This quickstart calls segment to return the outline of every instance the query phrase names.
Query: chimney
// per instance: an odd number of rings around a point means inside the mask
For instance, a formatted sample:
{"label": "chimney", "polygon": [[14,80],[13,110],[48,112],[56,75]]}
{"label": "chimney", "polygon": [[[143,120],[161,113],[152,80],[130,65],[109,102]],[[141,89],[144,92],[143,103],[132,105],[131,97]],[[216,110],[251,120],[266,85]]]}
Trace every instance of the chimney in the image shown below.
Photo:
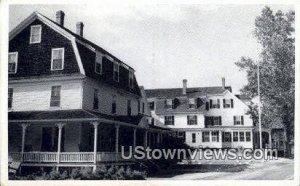
{"label": "chimney", "polygon": [[82,38],[83,36],[83,29],[84,25],[83,22],[77,22],[76,25],[76,34],[81,36]]}
{"label": "chimney", "polygon": [[183,79],[183,85],[182,94],[185,95],[186,95],[187,87],[187,80],[185,79]]}
{"label": "chimney", "polygon": [[60,10],[56,12],[56,21],[59,25],[64,26],[64,19],[65,13],[61,10]]}
{"label": "chimney", "polygon": [[225,91],[225,79],[226,78],[222,77],[222,87]]}

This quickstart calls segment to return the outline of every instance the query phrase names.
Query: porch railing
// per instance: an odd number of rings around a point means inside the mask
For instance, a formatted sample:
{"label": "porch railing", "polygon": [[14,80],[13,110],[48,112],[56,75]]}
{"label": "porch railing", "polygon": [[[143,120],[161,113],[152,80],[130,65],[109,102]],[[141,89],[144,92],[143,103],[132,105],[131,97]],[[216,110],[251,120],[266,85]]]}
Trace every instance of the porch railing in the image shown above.
{"label": "porch railing", "polygon": [[[9,156],[12,161],[19,161],[37,163],[51,163],[58,162],[58,156],[57,152],[24,152],[23,155],[23,161],[22,158],[22,154],[19,152],[12,152],[8,154],[10,155]],[[90,162],[94,162],[94,153],[92,152],[61,152],[59,162],[64,163],[79,163]],[[126,160],[121,157],[121,153],[111,152],[98,152],[96,155],[96,161],[99,162],[108,162],[125,161],[129,161],[127,160]]]}

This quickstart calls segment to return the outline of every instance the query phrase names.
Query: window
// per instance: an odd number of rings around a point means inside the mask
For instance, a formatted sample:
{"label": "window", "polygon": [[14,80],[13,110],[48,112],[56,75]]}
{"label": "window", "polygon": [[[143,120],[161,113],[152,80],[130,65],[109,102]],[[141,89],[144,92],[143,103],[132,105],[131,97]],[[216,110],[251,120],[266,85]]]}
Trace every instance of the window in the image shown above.
{"label": "window", "polygon": [[150,102],[148,103],[150,110],[154,110],[154,109],[155,104],[153,100],[152,102]]}
{"label": "window", "polygon": [[131,71],[129,71],[129,87],[132,88],[134,87],[134,73]]}
{"label": "window", "polygon": [[116,101],[115,96],[113,96],[112,101],[112,108],[111,112],[112,114],[116,114]]}
{"label": "window", "polygon": [[223,99],[223,108],[233,108],[233,99]]}
{"label": "window", "polygon": [[205,125],[206,127],[211,126],[221,126],[222,124],[222,117],[220,116],[206,116],[205,119]]}
{"label": "window", "polygon": [[233,132],[233,141],[236,142],[237,142],[239,137],[238,136],[238,132]]}
{"label": "window", "polygon": [[196,108],[196,106],[195,99],[193,98],[189,98],[189,108]]}
{"label": "window", "polygon": [[165,105],[167,109],[171,109],[174,108],[174,100],[172,99],[168,99],[167,98],[166,103]]}
{"label": "window", "polygon": [[165,125],[174,125],[174,116],[165,116]]}
{"label": "window", "polygon": [[113,65],[113,79],[117,82],[119,82],[119,64],[116,62],[114,62]]}
{"label": "window", "polygon": [[30,36],[30,44],[39,43],[41,42],[41,32],[42,28],[41,25],[33,25],[32,27],[31,25]]}
{"label": "window", "polygon": [[18,54],[18,52],[10,52],[8,55],[8,73],[11,74],[16,73],[17,71]]}
{"label": "window", "polygon": [[246,141],[249,142],[251,141],[251,132],[246,132]]}
{"label": "window", "polygon": [[142,112],[144,115],[145,109],[145,103],[143,101],[142,106]]}
{"label": "window", "polygon": [[244,132],[239,132],[240,141],[242,142],[246,140],[245,139]]}
{"label": "window", "polygon": [[127,115],[130,116],[131,114],[131,100],[127,100]]}
{"label": "window", "polygon": [[138,113],[140,113],[140,100],[138,100],[138,104],[137,109],[138,109]]}
{"label": "window", "polygon": [[210,108],[220,108],[220,99],[213,99],[215,100],[210,99]]}
{"label": "window", "polygon": [[209,142],[210,140],[210,132],[206,131],[205,131],[203,132],[202,133],[202,142]]}
{"label": "window", "polygon": [[51,67],[51,70],[63,70],[64,66],[64,48],[55,48],[57,49],[52,49]]}
{"label": "window", "polygon": [[95,67],[95,73],[100,74],[101,76],[102,72],[102,59],[103,57],[100,53],[96,52]]}
{"label": "window", "polygon": [[212,136],[212,142],[219,142],[219,131],[213,131],[211,132]]}
{"label": "window", "polygon": [[223,132],[222,135],[222,142],[231,142],[231,133],[229,132]]}
{"label": "window", "polygon": [[8,108],[11,109],[12,108],[13,98],[13,88],[8,88]]}
{"label": "window", "polygon": [[51,90],[51,94],[50,107],[60,107],[61,90],[61,86],[52,86]]}
{"label": "window", "polygon": [[94,96],[93,105],[93,109],[98,110],[99,101],[98,94],[99,96],[99,92],[98,89],[94,89]]}
{"label": "window", "polygon": [[187,124],[190,125],[197,125],[197,115],[195,115],[189,116],[188,114],[187,119]]}
{"label": "window", "polygon": [[192,133],[192,143],[196,143],[196,133]]}
{"label": "window", "polygon": [[244,120],[243,116],[234,116],[234,125],[244,125]]}

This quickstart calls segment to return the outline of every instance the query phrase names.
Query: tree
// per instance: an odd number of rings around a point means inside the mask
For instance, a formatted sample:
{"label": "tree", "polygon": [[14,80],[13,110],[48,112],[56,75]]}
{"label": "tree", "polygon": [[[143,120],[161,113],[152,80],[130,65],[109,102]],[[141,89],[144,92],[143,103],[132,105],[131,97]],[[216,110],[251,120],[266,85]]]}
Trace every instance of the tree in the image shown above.
{"label": "tree", "polygon": [[[271,127],[272,121],[275,118],[281,118],[286,130],[288,143],[293,139],[294,127],[294,114],[295,92],[295,50],[294,25],[295,15],[294,10],[284,14],[279,10],[274,15],[272,11],[269,7],[265,7],[262,11],[261,15],[256,18],[255,25],[254,35],[258,42],[263,47],[257,62],[252,59],[247,57],[242,57],[239,61],[235,63],[241,70],[246,72],[247,76],[248,84],[241,89],[242,93],[252,98],[257,96],[257,69],[259,63],[260,69],[260,76],[261,102],[263,106],[262,115],[262,122],[264,126]],[[252,113],[256,118],[255,113],[252,109]],[[290,150],[288,147],[288,153]]]}

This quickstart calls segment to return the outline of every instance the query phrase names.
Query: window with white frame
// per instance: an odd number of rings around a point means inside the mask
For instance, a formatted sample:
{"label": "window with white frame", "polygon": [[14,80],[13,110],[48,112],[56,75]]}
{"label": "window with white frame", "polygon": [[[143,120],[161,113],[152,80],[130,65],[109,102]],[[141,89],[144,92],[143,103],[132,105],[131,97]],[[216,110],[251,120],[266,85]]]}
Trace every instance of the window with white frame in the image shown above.
{"label": "window with white frame", "polygon": [[234,125],[244,125],[244,117],[242,116],[234,116]]}
{"label": "window with white frame", "polygon": [[164,117],[165,119],[165,125],[174,125],[174,116],[166,116]]}
{"label": "window with white frame", "polygon": [[202,142],[209,142],[210,140],[210,132],[208,131],[203,131],[202,134]]}
{"label": "window with white frame", "polygon": [[17,72],[18,55],[18,52],[10,52],[8,55],[8,72],[9,74],[13,74]]}
{"label": "window with white frame", "polygon": [[195,98],[189,98],[188,102],[189,100],[189,108],[196,108],[196,105]]}
{"label": "window with white frame", "polygon": [[210,99],[210,108],[220,108],[220,99]]}
{"label": "window with white frame", "polygon": [[41,42],[41,35],[42,29],[41,25],[33,25],[32,27],[31,25],[30,34],[30,44],[39,43]]}
{"label": "window with white frame", "polygon": [[8,88],[8,108],[11,109],[12,108],[13,98],[13,88]]}
{"label": "window with white frame", "polygon": [[219,142],[219,131],[213,131],[211,132],[212,138],[212,142]]}
{"label": "window with white frame", "polygon": [[192,143],[196,143],[196,133],[192,133]]}
{"label": "window with white frame", "polygon": [[55,48],[53,49],[52,50],[51,66],[51,70],[63,70],[64,66],[64,48]]}
{"label": "window with white frame", "polygon": [[187,118],[187,124],[190,125],[197,125],[197,115],[188,115]]}
{"label": "window with white frame", "polygon": [[114,81],[119,82],[119,64],[116,62],[114,62],[113,65],[113,77]]}
{"label": "window with white frame", "polygon": [[167,109],[171,109],[174,108],[174,100],[172,99],[166,99],[165,103],[167,103],[165,105]]}
{"label": "window with white frame", "polygon": [[223,108],[233,108],[233,99],[223,99]]}
{"label": "window with white frame", "polygon": [[251,141],[251,132],[246,132],[246,141],[249,142]]}
{"label": "window with white frame", "polygon": [[238,137],[238,132],[233,132],[233,142],[238,142],[239,136]]}
{"label": "window with white frame", "polygon": [[132,88],[133,88],[134,84],[134,74],[130,69],[129,72],[129,87]]}
{"label": "window with white frame", "polygon": [[60,107],[61,97],[61,86],[52,86],[51,89],[51,94],[50,107]]}
{"label": "window with white frame", "polygon": [[245,137],[244,132],[239,132],[239,141],[244,142],[245,141]]}
{"label": "window with white frame", "polygon": [[101,76],[102,72],[102,58],[103,58],[102,54],[101,54],[97,52],[96,52],[95,67],[95,73],[100,74]]}

